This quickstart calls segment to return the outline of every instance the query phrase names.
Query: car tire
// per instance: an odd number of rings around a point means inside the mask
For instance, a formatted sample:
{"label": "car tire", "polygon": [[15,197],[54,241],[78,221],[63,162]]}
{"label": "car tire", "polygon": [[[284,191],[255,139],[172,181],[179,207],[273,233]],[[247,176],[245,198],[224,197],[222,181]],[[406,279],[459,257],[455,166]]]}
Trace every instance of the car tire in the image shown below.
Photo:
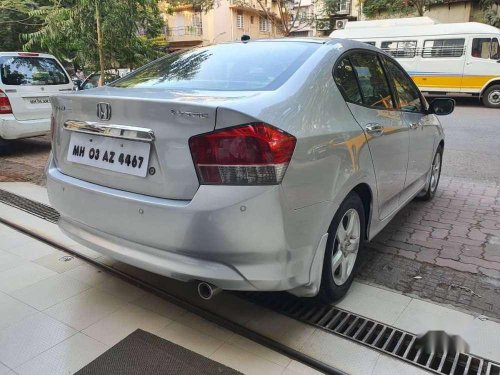
{"label": "car tire", "polygon": [[[355,192],[351,192],[340,206],[333,219],[328,232],[329,234],[325,252],[321,286],[319,294],[319,298],[325,302],[329,303],[340,299],[345,296],[351,285],[357,270],[364,243],[366,225],[364,207],[360,197]],[[340,241],[344,238],[344,242]]]}
{"label": "car tire", "polygon": [[485,106],[491,108],[500,108],[500,85],[495,85],[491,86],[485,90],[482,96],[482,101],[484,105]]}
{"label": "car tire", "polygon": [[429,175],[429,180],[426,185],[426,187],[417,197],[418,200],[429,201],[433,199],[436,193],[439,183],[441,171],[442,164],[443,148],[440,146],[436,152],[435,156],[434,156]]}

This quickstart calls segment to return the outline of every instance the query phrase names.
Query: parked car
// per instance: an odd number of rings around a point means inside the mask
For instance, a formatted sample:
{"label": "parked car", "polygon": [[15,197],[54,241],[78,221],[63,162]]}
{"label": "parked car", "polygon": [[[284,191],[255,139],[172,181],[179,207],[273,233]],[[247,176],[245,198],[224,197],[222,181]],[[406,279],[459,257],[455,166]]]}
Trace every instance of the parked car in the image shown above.
{"label": "parked car", "polygon": [[485,106],[500,109],[500,29],[484,24],[474,22],[454,23],[439,23],[427,17],[408,18],[384,20],[375,20],[347,23],[345,29],[336,30],[331,33],[331,37],[359,40],[382,49],[396,58],[412,77],[420,89],[425,93],[431,95],[461,95],[466,94],[481,99]]}
{"label": "parked car", "polygon": [[[93,88],[98,87],[99,80],[101,75],[100,72],[95,72],[91,74],[83,81],[84,82],[79,83],[78,88],[80,90],[84,90]],[[120,78],[118,74],[106,72],[104,78],[104,85],[106,85]]]}
{"label": "parked car", "polygon": [[54,56],[46,54],[18,52],[0,52],[0,139],[15,139],[43,135],[50,132],[50,121],[51,107],[49,99],[51,95],[73,90],[73,84],[64,68]]}
{"label": "parked car", "polygon": [[432,200],[439,182],[445,135],[435,114],[450,114],[455,106],[452,99],[436,99],[429,106],[409,76],[393,58],[378,49],[358,42],[336,39],[279,39],[214,45],[168,55],[133,72],[108,86],[53,98],[54,117],[53,154],[47,169],[47,185],[51,204],[62,214],[59,224],[63,231],[79,242],[126,263],[179,280],[198,281],[201,297],[208,298],[218,289],[261,291],[288,291],[300,296],[314,296],[319,292],[331,301],[342,297],[351,285],[364,242],[371,239],[415,196]]}

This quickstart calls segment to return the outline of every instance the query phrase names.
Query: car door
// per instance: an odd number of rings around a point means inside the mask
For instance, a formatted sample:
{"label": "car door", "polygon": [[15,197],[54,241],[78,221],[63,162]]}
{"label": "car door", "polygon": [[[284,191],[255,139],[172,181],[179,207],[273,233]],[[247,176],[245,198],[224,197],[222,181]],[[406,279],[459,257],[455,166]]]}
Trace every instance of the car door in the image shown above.
{"label": "car door", "polygon": [[409,129],[409,155],[408,168],[405,183],[405,192],[401,198],[406,202],[407,196],[412,195],[421,189],[421,185],[425,182],[433,157],[436,132],[436,125],[434,122],[434,116],[427,116],[425,103],[419,91],[411,79],[403,69],[396,63],[387,57],[383,57],[384,64],[391,84],[395,93],[397,109],[400,111],[403,121]]}
{"label": "car door", "polygon": [[335,69],[335,79],[343,94],[354,117],[365,132],[373,162],[377,183],[379,214],[379,219],[383,219],[391,214],[398,206],[399,196],[404,187],[408,161],[408,151],[409,143],[407,126],[403,123],[400,112],[395,109],[394,99],[380,60],[376,53],[362,50],[351,53],[342,58]]}

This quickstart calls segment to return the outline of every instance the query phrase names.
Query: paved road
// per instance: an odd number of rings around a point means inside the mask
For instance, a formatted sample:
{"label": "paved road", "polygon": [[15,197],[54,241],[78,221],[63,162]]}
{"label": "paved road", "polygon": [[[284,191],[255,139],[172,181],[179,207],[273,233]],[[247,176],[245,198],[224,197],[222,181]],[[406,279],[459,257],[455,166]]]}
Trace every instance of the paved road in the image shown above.
{"label": "paved road", "polygon": [[445,131],[446,139],[442,173],[447,176],[455,176],[469,178],[475,180],[485,180],[500,183],[500,110],[487,108],[479,105],[475,99],[460,99],[454,113],[449,116],[440,117]]}

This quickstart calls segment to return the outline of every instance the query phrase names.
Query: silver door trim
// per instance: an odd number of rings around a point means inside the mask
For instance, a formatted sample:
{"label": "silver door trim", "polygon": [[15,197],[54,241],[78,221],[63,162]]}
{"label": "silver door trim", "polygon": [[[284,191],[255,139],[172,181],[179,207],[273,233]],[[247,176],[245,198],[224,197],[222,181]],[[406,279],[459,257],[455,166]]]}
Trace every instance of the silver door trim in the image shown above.
{"label": "silver door trim", "polygon": [[72,120],[68,120],[64,122],[63,127],[65,130],[89,134],[95,134],[115,138],[125,139],[146,142],[152,142],[156,139],[153,130],[147,128],[110,124],[104,124],[96,122]]}

